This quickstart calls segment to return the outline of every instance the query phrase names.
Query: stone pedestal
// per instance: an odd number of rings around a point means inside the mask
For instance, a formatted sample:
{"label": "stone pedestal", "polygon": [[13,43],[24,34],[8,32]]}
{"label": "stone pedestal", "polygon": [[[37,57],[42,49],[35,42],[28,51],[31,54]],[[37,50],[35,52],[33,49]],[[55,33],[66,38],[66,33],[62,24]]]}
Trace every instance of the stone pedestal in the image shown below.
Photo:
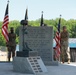
{"label": "stone pedestal", "polygon": [[29,74],[33,74],[40,73],[47,72],[47,70],[42,60],[39,56],[35,56],[37,57],[26,57],[28,58],[22,57],[14,57],[13,66],[13,70],[16,72],[25,73]]}
{"label": "stone pedestal", "polygon": [[36,51],[17,51],[16,54],[17,57],[27,57],[34,56],[38,56],[38,52]]}
{"label": "stone pedestal", "polygon": [[17,51],[16,54],[17,57],[29,57],[29,51]]}

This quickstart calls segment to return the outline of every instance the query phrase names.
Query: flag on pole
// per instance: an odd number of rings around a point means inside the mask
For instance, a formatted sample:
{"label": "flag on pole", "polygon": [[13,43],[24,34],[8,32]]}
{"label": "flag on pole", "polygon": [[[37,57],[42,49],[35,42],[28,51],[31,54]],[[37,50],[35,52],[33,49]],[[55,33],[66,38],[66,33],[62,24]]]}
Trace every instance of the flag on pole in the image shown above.
{"label": "flag on pole", "polygon": [[25,18],[26,21],[28,21],[28,9],[26,9]]}
{"label": "flag on pole", "polygon": [[61,21],[61,17],[60,15],[58,26],[58,31],[56,32],[55,39],[56,43],[55,50],[55,58],[59,58],[60,56],[60,52],[61,54],[60,49],[60,27]]}
{"label": "flag on pole", "polygon": [[8,8],[8,2],[7,5],[4,18],[2,28],[2,33],[6,41],[7,43],[9,39],[8,36],[8,27],[9,21]]}
{"label": "flag on pole", "polygon": [[25,18],[26,23],[28,26],[28,9],[26,9]]}
{"label": "flag on pole", "polygon": [[44,25],[43,20],[43,12],[42,10],[41,21],[40,26],[43,26]]}

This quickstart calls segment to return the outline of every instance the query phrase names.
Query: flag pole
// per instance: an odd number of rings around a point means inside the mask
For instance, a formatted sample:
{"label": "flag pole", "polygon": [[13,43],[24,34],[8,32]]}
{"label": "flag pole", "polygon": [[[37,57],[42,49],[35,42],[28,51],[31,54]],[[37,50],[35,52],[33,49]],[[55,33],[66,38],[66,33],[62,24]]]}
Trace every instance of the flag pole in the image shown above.
{"label": "flag pole", "polygon": [[[63,16],[60,14],[60,21],[61,21],[61,17]],[[60,24],[60,30],[61,30],[61,24]],[[61,23],[61,22],[60,22]]]}
{"label": "flag pole", "polygon": [[[62,15],[60,13],[60,33],[61,33],[61,17]],[[60,53],[61,51],[61,46],[60,48]],[[60,61],[60,56],[59,58],[59,63]],[[61,53],[60,54],[61,56]],[[59,34],[59,35],[60,35],[60,34]]]}

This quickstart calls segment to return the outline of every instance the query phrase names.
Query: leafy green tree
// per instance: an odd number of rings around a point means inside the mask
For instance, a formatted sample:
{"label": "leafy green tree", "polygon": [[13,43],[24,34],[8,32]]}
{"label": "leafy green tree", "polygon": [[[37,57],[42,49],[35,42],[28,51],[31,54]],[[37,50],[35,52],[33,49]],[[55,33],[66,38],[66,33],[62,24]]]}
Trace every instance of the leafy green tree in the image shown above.
{"label": "leafy green tree", "polygon": [[[61,29],[62,31],[62,26],[64,26],[64,24],[67,28],[69,32],[70,38],[76,38],[76,20],[72,19],[68,20],[66,20],[62,18],[61,21]],[[8,30],[11,28],[9,27],[14,27],[15,31],[15,32],[17,36],[16,41],[18,45],[19,41],[19,32],[20,22],[17,20],[12,20],[14,21],[10,21],[8,26]],[[50,20],[44,19],[44,23],[48,25],[46,26],[52,26],[54,31],[54,35],[55,37],[55,33],[56,33],[59,20],[59,18],[55,18],[57,19],[48,19]],[[31,26],[40,26],[40,20],[42,19],[38,19],[36,20],[32,20],[27,23]],[[2,22],[1,20],[0,22],[0,35],[1,33],[0,38],[0,45],[5,46],[5,42],[6,43],[4,38],[1,32]]]}
{"label": "leafy green tree", "polygon": [[5,46],[6,43],[1,31],[1,28],[0,30],[0,46]]}

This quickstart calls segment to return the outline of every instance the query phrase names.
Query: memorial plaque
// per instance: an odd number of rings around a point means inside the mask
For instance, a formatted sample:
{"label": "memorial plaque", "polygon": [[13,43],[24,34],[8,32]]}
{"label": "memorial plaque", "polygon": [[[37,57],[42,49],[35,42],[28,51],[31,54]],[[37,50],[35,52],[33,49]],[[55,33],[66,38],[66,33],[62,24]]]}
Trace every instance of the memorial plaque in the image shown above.
{"label": "memorial plaque", "polygon": [[[13,66],[13,71],[18,72],[30,74],[32,74],[37,75],[35,74],[40,73],[47,72],[47,70],[41,58],[42,57],[37,56],[36,57],[31,57],[31,58],[33,62],[30,61],[29,57],[25,58],[27,57],[14,57]],[[38,58],[39,58],[41,59],[36,59]],[[37,61],[38,64],[36,64]],[[35,62],[33,61],[36,60]],[[34,59],[32,58],[36,58]],[[32,65],[32,63],[33,63],[33,64]]]}
{"label": "memorial plaque", "polygon": [[[35,51],[38,51],[38,55],[41,56],[42,59],[45,64],[45,62],[49,62],[53,61],[53,27],[25,27],[24,30],[25,28],[24,33],[24,44],[28,43],[27,44],[28,46],[31,50]],[[19,37],[20,35],[19,40],[20,38],[19,50],[22,51],[23,47],[23,37],[22,33],[23,35],[22,28],[23,30],[22,25],[19,30]]]}

